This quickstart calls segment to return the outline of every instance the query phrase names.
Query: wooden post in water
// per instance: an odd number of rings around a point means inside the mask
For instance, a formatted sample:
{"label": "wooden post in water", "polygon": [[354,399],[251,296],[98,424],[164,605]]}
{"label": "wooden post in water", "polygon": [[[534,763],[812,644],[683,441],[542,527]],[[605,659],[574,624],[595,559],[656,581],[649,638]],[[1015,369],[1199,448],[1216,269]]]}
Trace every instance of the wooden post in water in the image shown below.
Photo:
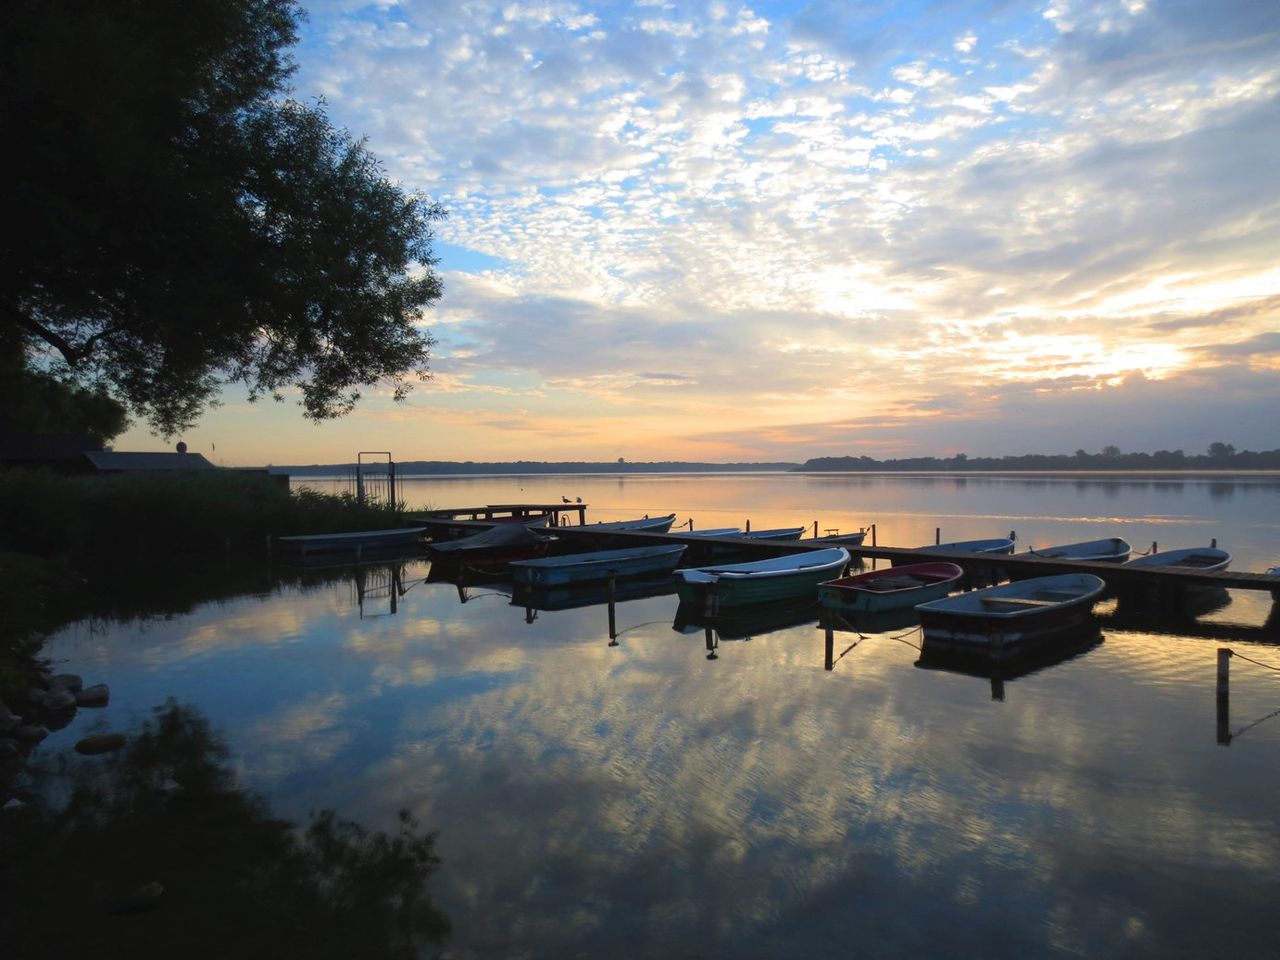
{"label": "wooden post in water", "polygon": [[1217,684],[1216,688],[1217,716],[1217,743],[1221,745],[1229,745],[1232,738],[1229,727],[1229,666],[1232,653],[1231,648],[1219,648],[1217,652]]}
{"label": "wooden post in water", "polygon": [[745,532],[750,533],[751,526],[750,525],[750,519],[748,518],[745,522]]}
{"label": "wooden post in water", "polygon": [[618,646],[616,627],[615,605],[616,587],[616,577],[609,577],[607,588],[608,607],[609,646]]}
{"label": "wooden post in water", "polygon": [[717,645],[715,639],[713,628],[708,625],[705,629],[705,642],[708,653],[706,658],[709,660],[717,659],[716,649]]}
{"label": "wooden post in water", "polygon": [[935,527],[935,545],[940,545],[940,527]]}
{"label": "wooden post in water", "polygon": [[815,519],[813,522],[813,537],[816,539],[818,536],[818,521]]}
{"label": "wooden post in water", "polygon": [[825,631],[824,652],[824,669],[831,672],[834,668],[834,632],[832,623],[833,615],[825,613],[823,617]]}

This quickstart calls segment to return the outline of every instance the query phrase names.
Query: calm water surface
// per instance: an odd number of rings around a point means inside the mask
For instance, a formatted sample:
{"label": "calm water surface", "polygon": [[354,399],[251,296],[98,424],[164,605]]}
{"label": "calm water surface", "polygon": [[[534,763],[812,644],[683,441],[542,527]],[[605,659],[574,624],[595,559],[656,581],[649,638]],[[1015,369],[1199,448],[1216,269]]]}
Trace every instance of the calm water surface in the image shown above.
{"label": "calm water surface", "polygon": [[[1002,680],[916,666],[918,633],[837,634],[835,669],[824,670],[824,638],[813,613],[779,629],[721,641],[709,660],[703,630],[676,631],[674,594],[618,604],[618,645],[609,645],[604,606],[527,614],[496,584],[465,589],[429,580],[428,562],[263,577],[259,588],[161,616],[75,623],[47,645],[59,666],[112,685],[111,706],[81,714],[39,748],[52,755],[96,727],[128,728],[170,696],[194,707],[226,738],[239,781],[291,820],[327,807],[372,829],[391,829],[401,807],[437,833],[433,895],[454,926],[445,950],[450,957],[1080,956],[1085,957],[1274,957],[1280,942],[1269,911],[1280,896],[1280,723],[1280,672],[1237,659],[1232,664],[1230,745],[1218,743],[1214,679],[1218,646],[1280,667],[1280,635],[1269,596],[1239,592],[1194,620],[1169,610],[1158,625],[1129,620],[1102,604],[1103,642],[1062,662]],[[1280,563],[1280,479],[807,476],[683,476],[418,479],[405,483],[404,497],[419,508],[582,497],[592,521],[671,512],[699,527],[812,525],[849,530],[875,523],[880,545],[904,546],[1017,532],[1020,549],[1113,535],[1165,549],[1219,541],[1242,571]]]}

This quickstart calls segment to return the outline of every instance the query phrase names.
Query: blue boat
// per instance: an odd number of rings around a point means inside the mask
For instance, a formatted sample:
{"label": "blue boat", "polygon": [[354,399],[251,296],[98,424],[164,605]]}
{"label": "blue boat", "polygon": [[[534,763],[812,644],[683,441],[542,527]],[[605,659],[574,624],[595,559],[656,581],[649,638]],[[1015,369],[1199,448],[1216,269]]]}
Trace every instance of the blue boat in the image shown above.
{"label": "blue boat", "polygon": [[623,549],[600,551],[511,562],[510,569],[512,578],[516,583],[540,587],[595,582],[616,578],[672,573],[686,548],[684,544],[634,547]]}

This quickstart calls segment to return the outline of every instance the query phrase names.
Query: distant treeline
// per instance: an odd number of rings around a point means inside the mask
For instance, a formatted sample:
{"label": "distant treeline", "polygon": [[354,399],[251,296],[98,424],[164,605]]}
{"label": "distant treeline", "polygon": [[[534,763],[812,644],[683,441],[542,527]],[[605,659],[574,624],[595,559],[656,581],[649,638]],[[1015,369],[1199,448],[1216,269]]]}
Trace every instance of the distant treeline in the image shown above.
{"label": "distant treeline", "polygon": [[1180,450],[1160,450],[1153,453],[1123,453],[1114,447],[1093,455],[1080,449],[1071,455],[1023,455],[999,457],[970,457],[962,453],[949,458],[928,457],[878,460],[865,456],[826,457],[810,459],[797,469],[804,472],[830,471],[847,472],[942,471],[1076,471],[1099,470],[1253,470],[1280,469],[1280,450],[1256,452],[1247,450],[1238,452],[1231,445],[1214,443],[1206,454],[1187,454]]}
{"label": "distant treeline", "polygon": [[[536,461],[492,462],[418,461],[397,462],[397,475],[507,474],[628,473],[791,471],[800,467],[795,462],[761,463],[629,462],[620,460],[607,462],[542,462]],[[286,473],[292,476],[347,476],[355,470],[355,463],[297,466],[270,466],[271,471]],[[375,464],[367,465],[370,472],[383,472],[385,465]]]}

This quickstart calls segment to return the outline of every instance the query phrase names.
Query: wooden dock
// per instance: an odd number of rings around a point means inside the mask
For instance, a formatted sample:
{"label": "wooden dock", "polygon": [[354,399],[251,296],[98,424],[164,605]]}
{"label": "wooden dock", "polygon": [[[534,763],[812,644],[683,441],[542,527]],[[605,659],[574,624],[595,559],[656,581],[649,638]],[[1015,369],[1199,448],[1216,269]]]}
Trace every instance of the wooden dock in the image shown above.
{"label": "wooden dock", "polygon": [[588,504],[575,502],[569,503],[560,502],[547,504],[492,504],[480,506],[414,512],[407,517],[410,521],[432,523],[459,521],[508,522],[537,519],[548,515],[552,526],[565,526],[569,517],[576,513],[579,526],[585,524],[585,512]]}
{"label": "wooden dock", "polygon": [[[956,563],[972,574],[997,571],[1022,577],[1045,576],[1066,573],[1091,573],[1105,580],[1111,588],[1219,587],[1239,590],[1280,591],[1280,576],[1249,572],[1196,570],[1171,567],[1164,568],[1089,561],[1069,561],[1025,554],[997,555],[924,548],[902,548],[841,544],[853,557],[900,562],[924,562],[943,561]],[[755,558],[831,548],[832,543],[812,540],[774,541],[731,536],[721,537],[692,536],[678,532],[663,534],[623,531],[594,531],[589,524],[581,527],[569,526],[556,531],[563,538],[588,538],[606,536],[634,543],[684,543],[692,549],[720,544]]]}

